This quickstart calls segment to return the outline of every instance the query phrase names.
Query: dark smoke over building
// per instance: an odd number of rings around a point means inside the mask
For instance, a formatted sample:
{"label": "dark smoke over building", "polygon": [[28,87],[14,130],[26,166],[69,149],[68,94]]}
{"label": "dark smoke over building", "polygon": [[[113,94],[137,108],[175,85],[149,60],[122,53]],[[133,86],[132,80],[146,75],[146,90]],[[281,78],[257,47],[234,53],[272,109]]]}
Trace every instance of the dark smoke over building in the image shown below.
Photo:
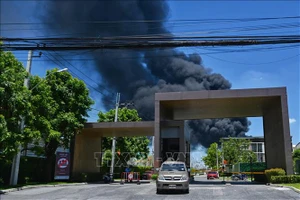
{"label": "dark smoke over building", "polygon": [[[159,92],[186,91],[201,90],[222,90],[231,88],[231,83],[221,75],[216,73],[212,73],[212,70],[204,67],[200,55],[196,54],[187,55],[174,49],[163,49],[147,50],[141,49],[139,50],[103,50],[91,51],[90,55],[95,61],[95,69],[100,74],[101,78],[99,90],[104,87],[116,92],[121,92],[121,100],[133,100],[140,114],[145,120],[149,120],[153,119],[154,107],[154,93]],[[46,24],[45,29],[45,33],[75,37],[102,37],[125,36],[141,35],[162,34],[171,36],[170,32],[164,28],[164,23],[167,19],[169,14],[169,9],[167,3],[163,0],[158,0],[152,1],[146,0],[100,1],[66,1],[49,0],[44,2],[41,20]],[[205,147],[209,146],[211,142],[219,141],[219,138],[225,136],[244,136],[248,129],[248,121],[245,117],[236,119],[206,120],[195,120],[188,122],[192,129],[194,141],[199,143]],[[101,97],[107,109],[112,108],[112,103],[108,103],[114,98],[110,93]]]}

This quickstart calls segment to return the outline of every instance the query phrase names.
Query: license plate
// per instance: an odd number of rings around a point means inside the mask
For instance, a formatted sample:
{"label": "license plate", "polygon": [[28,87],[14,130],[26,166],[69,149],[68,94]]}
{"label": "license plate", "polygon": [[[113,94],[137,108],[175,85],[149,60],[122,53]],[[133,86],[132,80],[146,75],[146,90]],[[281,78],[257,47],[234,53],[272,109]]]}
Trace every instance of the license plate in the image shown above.
{"label": "license plate", "polygon": [[170,188],[176,188],[176,185],[169,185]]}

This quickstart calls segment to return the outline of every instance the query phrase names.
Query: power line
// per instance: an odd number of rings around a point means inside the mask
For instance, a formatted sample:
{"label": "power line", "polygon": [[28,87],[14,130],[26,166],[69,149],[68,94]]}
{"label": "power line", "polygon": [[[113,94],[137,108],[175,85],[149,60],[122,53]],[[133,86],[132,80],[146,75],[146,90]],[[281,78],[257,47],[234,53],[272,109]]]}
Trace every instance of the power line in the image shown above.
{"label": "power line", "polygon": [[[99,21],[101,20],[95,21],[80,21],[75,22],[73,21],[65,22],[62,24],[109,24],[130,23],[156,23],[161,22],[168,23],[181,22],[179,23],[194,22],[207,22],[211,21],[214,22],[219,21],[223,22],[226,21],[239,22],[260,21],[269,20],[290,19],[299,19],[300,17],[300,16],[285,16],[283,17],[278,17],[258,18],[224,18],[218,18],[198,19],[185,19],[169,20],[165,19],[159,20],[117,20],[107,21],[109,20],[103,21]],[[47,24],[55,24],[58,22],[34,22],[36,23],[30,22],[6,22],[1,24],[6,25],[26,25],[31,24],[29,25],[36,24],[34,25]]]}
{"label": "power line", "polygon": [[[86,85],[87,85],[94,90],[104,96],[108,96],[107,95],[97,89],[82,79],[75,73],[70,69],[68,70],[71,72],[80,79],[84,81]],[[55,61],[48,56],[48,55],[44,53],[44,55],[48,58],[53,62],[59,66],[60,65],[56,63],[59,62],[62,66],[66,67],[63,63],[56,59],[53,55],[48,52],[49,55],[53,57],[56,61]],[[109,103],[113,102],[111,101],[109,101],[105,99],[102,99],[105,101]]]}
{"label": "power line", "polygon": [[[278,51],[281,50],[286,50],[294,48],[299,48],[300,46],[300,45],[286,45],[288,46],[273,47],[275,46],[265,47],[250,48],[234,49],[235,50],[231,49],[232,50],[226,49],[202,49],[199,47],[190,47],[193,48],[197,48],[196,53],[198,53],[201,55],[211,55],[227,53],[246,52],[258,51],[267,50],[271,51],[274,50]],[[153,58],[162,58],[175,57],[177,56],[172,54],[170,55],[165,55],[145,56],[133,56],[117,57],[113,59],[115,60],[124,60],[128,59]],[[64,58],[65,60],[74,61],[90,61],[95,62],[93,61],[101,60],[101,58]],[[35,62],[39,62],[49,61],[51,60],[41,59],[40,59]],[[214,51],[212,52],[198,52],[198,49],[209,51]],[[185,55],[189,56],[195,54],[193,53],[185,53]],[[19,61],[27,61],[24,57],[24,60],[20,58]],[[106,56],[105,54],[103,55],[101,53],[101,56]]]}
{"label": "power line", "polygon": [[[99,85],[92,79],[80,70],[67,60],[62,57],[62,56],[55,52],[54,53],[65,61],[71,66],[81,73],[83,75],[94,83],[98,85],[98,87],[101,86]],[[102,89],[107,91],[108,93],[112,93],[110,91],[102,86],[101,87]]]}
{"label": "power line", "polygon": [[247,63],[239,62],[231,61],[223,59],[208,55],[205,56],[207,56],[214,59],[222,61],[236,64],[249,65],[260,65],[271,64],[273,63],[285,61],[299,56],[300,54],[298,54],[296,55],[282,59],[274,61],[267,62],[261,63]]}
{"label": "power line", "polygon": [[13,42],[20,41],[27,42],[31,41],[35,43],[37,39],[8,38],[3,38],[2,40],[9,43],[4,43],[1,47],[2,50],[72,50],[95,49],[134,49],[169,48],[198,46],[250,46],[272,44],[291,44],[300,43],[300,36],[256,36],[248,37],[244,36],[238,39],[234,38],[231,36],[225,36],[221,39],[208,39],[213,37],[207,37],[200,40],[194,38],[186,40],[147,40],[143,39],[139,40],[134,40],[120,41],[110,40],[104,41],[99,39],[95,40],[95,38],[45,38],[37,44],[12,43]]}

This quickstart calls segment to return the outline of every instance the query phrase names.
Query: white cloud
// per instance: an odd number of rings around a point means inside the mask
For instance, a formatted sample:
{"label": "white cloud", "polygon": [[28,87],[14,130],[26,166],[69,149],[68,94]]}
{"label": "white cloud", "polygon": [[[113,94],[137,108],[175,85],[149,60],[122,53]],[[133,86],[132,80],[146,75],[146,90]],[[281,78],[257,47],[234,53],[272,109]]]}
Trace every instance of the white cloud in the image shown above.
{"label": "white cloud", "polygon": [[296,122],[296,119],[294,118],[290,118],[289,121],[290,125],[291,124]]}

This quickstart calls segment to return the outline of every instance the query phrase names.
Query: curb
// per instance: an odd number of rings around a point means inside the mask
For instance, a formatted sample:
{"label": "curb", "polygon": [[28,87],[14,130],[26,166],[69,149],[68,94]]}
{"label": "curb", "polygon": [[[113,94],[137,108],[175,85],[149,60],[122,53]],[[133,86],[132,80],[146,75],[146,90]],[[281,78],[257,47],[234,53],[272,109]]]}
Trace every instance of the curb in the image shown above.
{"label": "curb", "polygon": [[290,186],[285,186],[273,184],[269,184],[269,186],[275,187],[288,188],[300,194],[300,190],[294,187]]}
{"label": "curb", "polygon": [[44,184],[46,185],[31,185],[19,187],[8,189],[0,190],[0,194],[4,194],[6,193],[18,191],[22,190],[31,189],[45,187],[54,187],[69,186],[84,185],[89,184],[85,182],[83,183],[74,183],[64,184],[48,185]]}

